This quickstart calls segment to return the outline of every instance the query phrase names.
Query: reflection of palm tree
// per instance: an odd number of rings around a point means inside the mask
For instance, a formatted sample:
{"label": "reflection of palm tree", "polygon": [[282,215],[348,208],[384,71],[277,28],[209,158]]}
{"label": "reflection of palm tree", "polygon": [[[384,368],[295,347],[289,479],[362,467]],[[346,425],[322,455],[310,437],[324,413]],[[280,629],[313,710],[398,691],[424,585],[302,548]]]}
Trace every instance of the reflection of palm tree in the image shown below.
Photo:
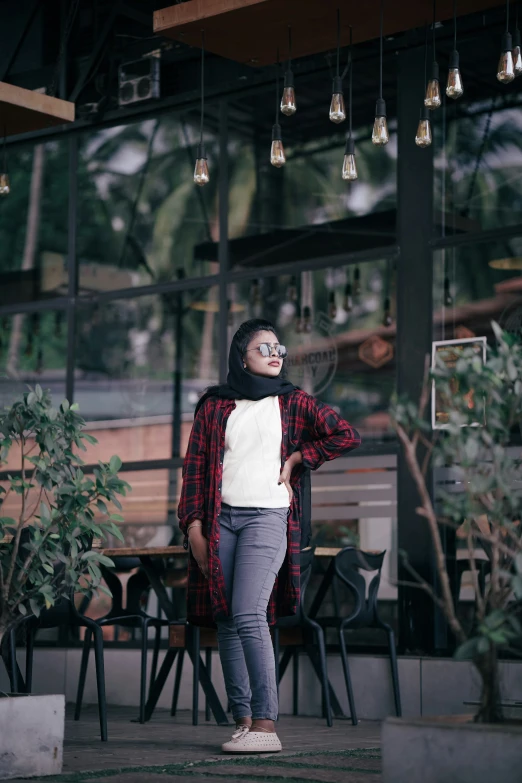
{"label": "reflection of palm tree", "polygon": [[[486,115],[464,117],[449,123],[443,152],[435,162],[437,175],[435,179],[435,205],[442,204],[442,211],[454,208],[456,215],[467,214],[484,230],[500,227],[510,222],[518,222],[518,214],[522,205],[522,190],[520,186],[520,171],[522,167],[522,152],[520,140],[521,125],[518,118],[519,110],[493,111]],[[447,201],[442,203],[444,168],[446,172],[445,192]],[[448,215],[447,228],[451,230],[451,217]]]}
{"label": "reflection of palm tree", "polygon": [[[203,189],[195,188],[192,180],[193,152],[190,142],[195,135],[190,126],[164,116],[159,127],[155,120],[102,132],[86,138],[81,156],[80,221],[78,244],[80,257],[97,259],[100,263],[114,264],[114,258],[120,258],[142,284],[171,280],[175,270],[183,269],[186,276],[217,272],[217,259],[209,259],[206,269],[196,267],[194,247],[204,240],[218,241],[218,164],[212,139],[208,145],[211,158],[211,182]],[[351,203],[355,189],[348,190],[340,175],[343,147],[289,160],[285,172],[274,172],[266,160],[265,170],[256,173],[256,153],[252,145],[232,138],[230,142],[229,173],[229,234],[232,238],[269,229],[275,224],[297,226],[343,218],[352,214]],[[392,155],[377,151],[369,141],[360,145],[358,160],[362,178],[368,179],[361,185],[375,209],[382,208],[395,186],[395,161]],[[200,354],[195,371],[208,377],[213,332],[217,312],[210,301],[203,328],[191,328],[190,317],[183,323],[187,357]],[[258,184],[267,192],[280,173],[284,178],[280,212],[258,197]],[[112,227],[133,225],[127,239]],[[322,273],[313,273],[312,285],[315,289]],[[100,241],[100,233],[107,236],[107,241]]]}
{"label": "reflection of palm tree", "polygon": [[[453,233],[453,216],[458,227],[461,216],[470,217],[477,228],[484,230],[499,228],[519,221],[518,216],[522,207],[522,190],[520,183],[522,164],[519,111],[514,109],[495,111],[492,103],[492,111],[484,115],[463,117],[448,123],[444,150],[435,161],[435,203],[446,216],[447,233]],[[443,279],[447,275],[456,290],[455,303],[460,304],[494,297],[494,286],[506,278],[506,273],[492,269],[488,264],[491,259],[520,255],[520,240],[507,239],[484,244],[464,246],[456,250],[442,251],[435,257],[435,307],[440,307],[444,298]],[[452,320],[452,313],[450,308],[446,314]]]}

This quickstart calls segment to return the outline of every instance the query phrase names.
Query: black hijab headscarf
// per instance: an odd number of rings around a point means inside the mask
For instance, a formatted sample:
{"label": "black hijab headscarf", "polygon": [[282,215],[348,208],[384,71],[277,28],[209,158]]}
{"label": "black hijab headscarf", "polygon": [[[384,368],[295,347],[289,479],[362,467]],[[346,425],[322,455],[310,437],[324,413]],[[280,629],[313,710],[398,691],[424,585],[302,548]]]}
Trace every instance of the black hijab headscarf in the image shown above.
{"label": "black hijab headscarf", "polygon": [[226,383],[209,387],[196,404],[195,416],[207,398],[215,396],[224,399],[241,399],[258,400],[271,396],[288,394],[297,388],[280,374],[276,378],[254,375],[244,368],[243,361],[243,353],[246,339],[251,340],[258,331],[270,331],[275,334],[275,327],[268,322],[260,319],[254,319],[241,325],[232,341],[229,354],[229,369]]}

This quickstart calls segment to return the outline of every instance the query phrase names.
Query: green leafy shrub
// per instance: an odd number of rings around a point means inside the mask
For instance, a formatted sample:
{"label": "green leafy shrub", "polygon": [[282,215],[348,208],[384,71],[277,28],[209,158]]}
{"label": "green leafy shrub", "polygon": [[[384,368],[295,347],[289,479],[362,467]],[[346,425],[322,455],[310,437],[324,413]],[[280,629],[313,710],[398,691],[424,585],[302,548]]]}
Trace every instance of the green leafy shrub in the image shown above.
{"label": "green leafy shrub", "polygon": [[[441,362],[426,374],[419,405],[407,400],[396,400],[392,410],[392,418],[419,496],[419,524],[424,520],[429,526],[440,587],[436,589],[419,576],[405,558],[404,565],[419,586],[428,592],[443,612],[458,643],[457,658],[471,660],[481,676],[481,698],[476,720],[482,722],[497,722],[503,719],[500,696],[498,657],[500,650],[518,655],[522,654],[522,517],[521,502],[522,476],[521,447],[512,445],[519,438],[522,419],[522,341],[517,337],[504,331],[494,322],[493,327],[498,344],[488,349],[485,363],[468,348],[462,349],[453,369]],[[471,629],[465,628],[458,618],[440,530],[444,525],[452,527],[466,547],[466,555],[475,593],[474,623]],[[460,491],[438,491],[436,504],[429,492],[431,469],[450,466],[456,470]],[[433,431],[426,417],[433,384],[450,412],[446,429]],[[477,549],[486,560],[487,578],[480,578],[485,561],[477,559]]]}
{"label": "green leafy shrub", "polygon": [[91,546],[95,539],[106,540],[109,535],[123,540],[117,523],[124,521],[118,513],[111,513],[111,505],[121,510],[120,496],[124,496],[131,487],[117,476],[122,464],[119,457],[113,456],[108,463],[99,462],[92,475],[84,475],[79,452],[86,450],[86,443],[95,444],[96,439],[83,431],[85,423],[77,411],[77,407],[64,400],[58,408],[53,407],[49,393],[37,386],[0,414],[0,464],[4,470],[8,458],[16,460],[17,467],[0,488],[0,515],[6,510],[8,497],[16,510],[14,517],[0,516],[0,642],[5,634],[21,617],[31,614],[38,616],[42,608],[52,607],[59,599],[78,593],[89,594],[98,589],[108,592],[101,582],[100,564],[111,566],[113,562]]}

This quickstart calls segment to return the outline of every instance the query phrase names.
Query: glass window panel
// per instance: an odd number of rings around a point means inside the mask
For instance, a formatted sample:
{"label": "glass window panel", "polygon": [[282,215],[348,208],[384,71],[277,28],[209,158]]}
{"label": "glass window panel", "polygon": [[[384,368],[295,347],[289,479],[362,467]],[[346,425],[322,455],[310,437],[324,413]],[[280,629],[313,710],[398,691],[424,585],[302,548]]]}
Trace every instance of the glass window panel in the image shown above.
{"label": "glass window panel", "polygon": [[[229,143],[229,251],[231,267],[253,268],[329,256],[392,245],[396,240],[396,134],[392,133],[390,143],[383,149],[374,146],[366,133],[357,145],[357,160],[360,176],[357,181],[351,183],[341,180],[341,170],[344,153],[344,132],[330,137],[310,137],[293,145],[290,134],[286,166],[277,170],[270,164],[266,139],[262,136],[254,142],[233,135]],[[216,255],[215,243],[205,242],[195,250],[202,260]]]}
{"label": "glass window panel", "polygon": [[440,236],[457,235],[474,231],[487,230],[520,223],[522,200],[522,185],[520,175],[522,164],[522,147],[520,110],[516,108],[495,108],[497,101],[493,98],[466,106],[468,116],[455,115],[456,107],[452,106],[446,112],[446,122],[434,123],[434,147],[436,151],[434,163],[434,212],[435,232]]}
{"label": "glass window panel", "polygon": [[[182,541],[176,514],[181,476],[181,468],[166,470],[120,471],[120,477],[132,486],[132,490],[126,497],[121,498],[122,510],[117,512],[124,517],[124,522],[119,524],[124,539],[123,543],[113,536],[108,539],[107,547],[131,547],[164,546]],[[112,602],[101,592],[93,596],[86,612],[87,616],[95,618],[101,617],[109,611]],[[131,639],[132,635],[128,630],[112,626],[104,629],[104,640],[124,642]],[[182,577],[186,574],[187,562],[186,555],[175,559],[173,572],[175,576]],[[127,569],[116,572],[123,586],[124,603],[128,580],[138,569]],[[146,610],[155,616],[157,609],[157,601],[152,591],[148,598],[149,602]],[[184,584],[176,597],[180,602],[180,612],[184,601]]]}
{"label": "glass window panel", "polygon": [[199,139],[193,124],[183,117],[165,114],[160,117],[133,124],[87,133],[82,137],[79,156],[78,232],[79,286],[81,295],[96,291],[116,290],[169,281],[180,274],[197,277],[217,272],[217,255],[203,261],[195,257],[195,246],[204,241],[219,239],[217,185],[218,181],[216,139],[210,135],[206,140],[211,176],[210,183],[202,189],[193,183],[195,149]]}
{"label": "glass window panel", "polygon": [[[279,340],[287,345],[289,352],[287,363],[289,376],[294,383],[333,406],[346,418],[358,428],[365,439],[381,442],[392,437],[387,412],[391,395],[395,387],[395,277],[392,261],[378,260],[355,267],[340,267],[303,273],[297,276],[258,279],[232,284],[229,288],[230,325],[229,338],[241,322],[252,317],[266,317],[277,326]],[[385,314],[386,299],[390,307]],[[347,286],[351,286],[351,293],[347,293]],[[384,326],[386,316],[390,323]],[[302,313],[297,317],[298,307]]]}
{"label": "glass window panel", "polygon": [[196,402],[203,390],[216,381],[218,374],[217,335],[218,293],[215,287],[176,294],[167,294],[116,300],[99,306],[86,304],[78,309],[75,379],[75,401],[79,403],[81,415],[88,421],[88,429],[99,441],[97,446],[89,448],[87,458],[90,463],[117,454],[126,462],[168,458],[183,454]]}
{"label": "glass window panel", "polygon": [[48,389],[52,392],[54,404],[59,404],[65,396],[66,380],[67,334],[67,322],[65,310],[0,316],[0,406],[9,405],[26,391],[28,386],[40,385],[44,389]]}
{"label": "glass window panel", "polygon": [[[290,275],[232,284],[229,288],[229,344],[239,324],[251,317],[264,317],[276,324],[278,341],[288,346],[289,355],[286,364],[289,378],[297,385],[330,405],[359,430],[366,445],[383,445],[393,439],[388,412],[390,398],[395,388],[395,277],[392,261],[376,260],[357,267],[343,267],[303,273],[294,280]],[[378,598],[390,604],[390,619],[394,614],[394,604],[397,595],[393,580],[396,575],[397,549],[396,524],[396,469],[394,456],[359,457],[357,451],[347,459],[334,462],[328,478],[339,477],[323,491],[321,469],[312,478],[313,532],[314,544],[334,546],[353,544],[369,549],[389,551]],[[385,327],[385,301],[388,297],[390,323]],[[347,284],[352,285],[352,295],[346,293]],[[297,318],[298,304],[301,309],[301,318]]]}
{"label": "glass window panel", "polygon": [[68,142],[61,140],[55,140],[42,144],[7,151],[7,158],[10,181],[10,194],[0,197],[0,306],[31,301],[66,294],[68,281],[67,261],[68,167]]}
{"label": "glass window panel", "polygon": [[434,256],[434,339],[450,339],[479,336],[493,337],[490,321],[495,320],[507,329],[520,332],[522,325],[522,236],[485,243],[480,243],[438,250]]}

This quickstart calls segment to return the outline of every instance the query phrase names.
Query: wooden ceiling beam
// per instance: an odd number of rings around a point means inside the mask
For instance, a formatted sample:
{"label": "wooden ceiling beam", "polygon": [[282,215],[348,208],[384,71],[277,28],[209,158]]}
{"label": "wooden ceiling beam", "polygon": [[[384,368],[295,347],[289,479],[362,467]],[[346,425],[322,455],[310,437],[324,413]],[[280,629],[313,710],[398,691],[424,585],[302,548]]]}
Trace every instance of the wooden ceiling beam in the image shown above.
{"label": "wooden ceiling beam", "polygon": [[[205,29],[205,45],[208,50],[223,57],[254,66],[264,66],[276,62],[278,49],[282,60],[288,55],[288,27],[292,28],[292,53],[294,58],[335,50],[337,37],[336,22],[339,0],[189,0],[154,12],[154,33],[200,48],[201,44],[201,31]],[[350,29],[352,25],[354,44],[375,39],[379,36],[380,0],[344,0],[341,11],[341,44],[345,47],[349,43]],[[432,19],[433,9],[432,0],[396,0],[385,4],[384,33],[388,37],[423,26]],[[463,16],[504,5],[506,0],[458,0],[458,15]],[[453,13],[453,0],[437,0],[437,21],[450,21]]]}
{"label": "wooden ceiling beam", "polygon": [[0,136],[8,136],[31,132],[62,124],[73,122],[75,118],[75,104],[48,95],[3,82],[0,82]]}

